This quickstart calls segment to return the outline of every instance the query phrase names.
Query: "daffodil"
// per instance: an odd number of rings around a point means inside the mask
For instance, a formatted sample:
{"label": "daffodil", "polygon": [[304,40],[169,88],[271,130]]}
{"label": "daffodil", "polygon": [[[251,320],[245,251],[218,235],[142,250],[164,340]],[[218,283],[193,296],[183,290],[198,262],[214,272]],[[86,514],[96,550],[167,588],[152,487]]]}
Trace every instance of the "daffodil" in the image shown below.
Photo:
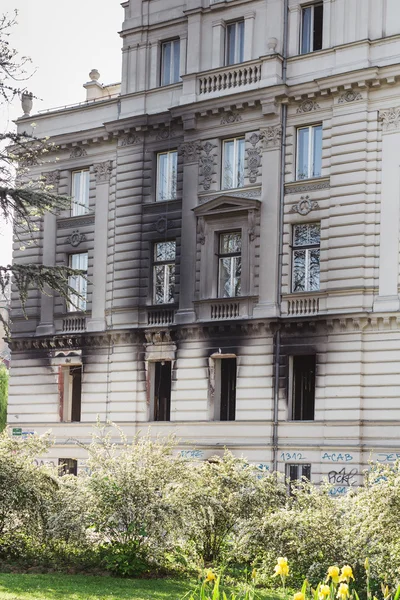
{"label": "daffodil", "polygon": [[326,582],[328,582],[330,578],[333,581],[331,582],[335,584],[339,583],[339,573],[340,571],[338,567],[336,566],[330,566],[328,569],[328,573],[327,575]]}
{"label": "daffodil", "polygon": [[349,583],[349,580],[352,579],[354,580],[352,569],[349,565],[346,565],[342,567],[340,575],[340,582],[345,582]]}
{"label": "daffodil", "polygon": [[287,565],[287,558],[285,557],[278,557],[277,562],[278,565]]}
{"label": "daffodil", "polygon": [[251,577],[254,581],[256,578],[256,576],[257,572],[255,568],[253,568]]}
{"label": "daffodil", "polygon": [[208,582],[214,581],[216,580],[216,576],[213,572],[212,570],[208,570],[207,572],[205,581]]}
{"label": "daffodil", "polygon": [[294,594],[293,599],[294,600],[305,600],[305,596],[302,592],[298,592]]}
{"label": "daffodil", "polygon": [[328,585],[320,584],[318,592],[318,599],[321,600],[326,600],[327,596],[328,598],[330,594],[330,588]]}
{"label": "daffodil", "polygon": [[364,566],[366,571],[369,572],[370,564],[369,565],[369,560],[368,556],[365,560]]}
{"label": "daffodil", "polygon": [[349,596],[349,588],[347,583],[340,583],[336,597],[340,600],[347,600],[347,599]]}

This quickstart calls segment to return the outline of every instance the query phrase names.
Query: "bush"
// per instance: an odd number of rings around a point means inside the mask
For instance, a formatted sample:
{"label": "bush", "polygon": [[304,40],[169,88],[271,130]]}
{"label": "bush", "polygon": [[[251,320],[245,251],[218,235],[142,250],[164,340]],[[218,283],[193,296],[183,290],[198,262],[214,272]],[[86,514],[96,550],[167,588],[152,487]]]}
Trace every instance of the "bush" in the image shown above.
{"label": "bush", "polygon": [[7,420],[8,390],[8,372],[4,364],[0,364],[0,432],[3,431],[6,426]]}

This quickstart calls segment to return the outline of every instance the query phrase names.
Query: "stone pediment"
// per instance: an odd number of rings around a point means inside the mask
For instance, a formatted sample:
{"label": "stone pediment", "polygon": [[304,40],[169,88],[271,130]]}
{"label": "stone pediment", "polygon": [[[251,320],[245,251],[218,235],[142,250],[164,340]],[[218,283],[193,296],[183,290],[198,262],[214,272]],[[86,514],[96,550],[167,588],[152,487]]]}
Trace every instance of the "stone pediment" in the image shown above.
{"label": "stone pediment", "polygon": [[261,201],[257,199],[238,195],[232,196],[227,193],[221,193],[221,195],[214,197],[193,209],[197,217],[204,217],[222,214],[260,210]]}

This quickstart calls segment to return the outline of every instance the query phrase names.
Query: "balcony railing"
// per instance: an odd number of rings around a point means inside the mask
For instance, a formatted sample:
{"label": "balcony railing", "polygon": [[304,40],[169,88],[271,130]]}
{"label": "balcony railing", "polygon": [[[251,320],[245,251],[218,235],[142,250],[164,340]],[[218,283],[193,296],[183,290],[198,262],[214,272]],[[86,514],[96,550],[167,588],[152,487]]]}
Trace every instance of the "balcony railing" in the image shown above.
{"label": "balcony railing", "polygon": [[63,319],[62,324],[62,329],[63,333],[77,333],[86,331],[86,318],[83,316],[71,316]]}
{"label": "balcony railing", "polygon": [[175,307],[172,307],[169,305],[165,306],[160,306],[148,308],[147,313],[147,325],[152,326],[165,326],[174,324],[175,318]]}
{"label": "balcony railing", "polygon": [[315,294],[315,293],[302,295],[294,294],[283,298],[282,303],[282,315],[290,317],[314,316],[326,311],[325,303],[326,305],[326,300],[325,296]]}
{"label": "balcony railing", "polygon": [[234,298],[223,298],[204,300],[195,302],[196,308],[197,318],[202,321],[214,321],[229,320],[252,317],[253,307],[258,297],[236,297]]}
{"label": "balcony railing", "polygon": [[243,63],[232,65],[209,72],[206,74],[201,74],[197,76],[198,95],[200,96],[217,92],[221,92],[225,90],[234,90],[239,88],[252,87],[256,87],[261,80],[262,70],[262,62],[256,62]]}

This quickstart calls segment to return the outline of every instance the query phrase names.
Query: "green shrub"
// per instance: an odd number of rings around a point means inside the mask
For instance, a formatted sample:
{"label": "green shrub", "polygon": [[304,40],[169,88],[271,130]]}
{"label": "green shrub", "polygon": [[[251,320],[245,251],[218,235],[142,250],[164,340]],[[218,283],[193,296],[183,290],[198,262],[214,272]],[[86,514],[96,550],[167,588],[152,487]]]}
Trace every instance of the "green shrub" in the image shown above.
{"label": "green shrub", "polygon": [[0,432],[3,431],[6,426],[7,420],[7,415],[8,393],[8,371],[4,365],[0,364]]}

